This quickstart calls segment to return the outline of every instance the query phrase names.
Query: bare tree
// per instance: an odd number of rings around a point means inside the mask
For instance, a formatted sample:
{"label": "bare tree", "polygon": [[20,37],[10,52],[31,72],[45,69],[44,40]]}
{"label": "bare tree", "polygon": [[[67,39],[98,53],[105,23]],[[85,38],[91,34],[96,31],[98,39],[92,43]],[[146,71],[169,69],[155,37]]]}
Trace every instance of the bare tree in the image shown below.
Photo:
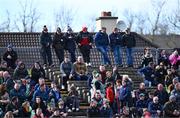
{"label": "bare tree", "polygon": [[180,11],[180,1],[178,0],[177,1],[177,8],[176,9],[172,11],[171,16],[168,17],[168,19],[170,23],[174,29],[175,30],[180,30],[180,13],[179,15]]}
{"label": "bare tree", "polygon": [[162,12],[162,10],[166,2],[166,0],[153,0],[151,1],[152,5],[152,6],[154,10],[154,14],[149,16],[153,16],[148,18],[148,19],[151,25],[152,29],[151,29],[153,37],[155,35],[158,30],[158,27],[160,20]]}
{"label": "bare tree", "polygon": [[[40,17],[40,15],[37,10],[33,3],[34,2],[33,0],[27,1],[29,0],[21,1],[19,0],[19,4],[21,9],[17,17],[14,22],[14,23],[16,30],[26,32],[31,31],[29,32],[33,32],[35,29],[35,25],[38,21]],[[22,26],[22,31],[21,29]]]}
{"label": "bare tree", "polygon": [[11,28],[10,25],[11,21],[10,14],[8,10],[6,10],[6,19],[0,26],[0,31],[9,32],[10,32]]}
{"label": "bare tree", "polygon": [[131,10],[126,9],[123,13],[126,19],[127,20],[125,20],[128,28],[132,29],[133,24],[135,19],[135,16]]}
{"label": "bare tree", "polygon": [[88,25],[88,29],[91,29],[88,31],[95,32],[96,27],[95,23],[96,25],[96,15],[93,15],[89,17],[88,23],[87,27]]}
{"label": "bare tree", "polygon": [[55,20],[56,26],[60,26],[62,30],[66,30],[64,29],[68,26],[71,26],[73,22],[75,16],[76,10],[68,7],[64,5],[61,5],[59,9],[59,11],[58,9],[56,13],[55,11]]}
{"label": "bare tree", "polygon": [[139,34],[144,34],[144,30],[146,30],[145,27],[146,29],[145,24],[146,26],[146,21],[148,18],[146,14],[141,12],[139,12],[139,13],[135,15],[135,20],[137,25],[136,29],[137,27],[137,32],[141,33]]}

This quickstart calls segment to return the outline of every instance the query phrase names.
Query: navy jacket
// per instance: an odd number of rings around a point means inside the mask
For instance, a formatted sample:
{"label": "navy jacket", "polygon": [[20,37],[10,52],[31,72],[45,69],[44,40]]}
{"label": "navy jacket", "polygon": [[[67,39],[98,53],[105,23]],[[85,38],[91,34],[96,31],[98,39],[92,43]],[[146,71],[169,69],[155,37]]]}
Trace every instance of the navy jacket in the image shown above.
{"label": "navy jacket", "polygon": [[48,101],[49,97],[49,91],[45,90],[46,91],[41,91],[39,87],[35,92],[34,92],[32,101],[35,101],[36,97],[36,96],[40,96],[41,97],[43,101]]}
{"label": "navy jacket", "polygon": [[47,48],[47,44],[49,43],[49,47],[48,45],[49,49],[51,44],[52,44],[52,40],[50,35],[48,34],[50,33],[46,33],[42,32],[42,34],[40,36],[40,43],[42,47],[43,48]]}
{"label": "navy jacket", "polygon": [[132,95],[131,97],[131,92],[130,88],[126,85],[127,86],[123,86],[121,87],[119,93],[120,91],[119,95],[119,99],[122,101],[126,101],[127,102],[131,99]]}
{"label": "navy jacket", "polygon": [[65,44],[65,49],[70,50],[75,50],[76,46],[76,41],[75,37],[73,33],[69,34],[70,33],[66,33],[64,34]]}
{"label": "navy jacket", "polygon": [[122,38],[123,38],[123,45],[126,46],[128,47],[126,48],[131,48],[136,46],[136,41],[134,36],[131,32],[130,34],[124,34]]}
{"label": "navy jacket", "polygon": [[168,92],[164,89],[163,91],[156,90],[154,93],[154,95],[158,97],[159,99],[159,103],[163,105],[164,104],[169,100],[169,96]]}
{"label": "navy jacket", "polygon": [[123,46],[123,44],[122,35],[119,33],[114,33],[114,32],[110,34],[109,37],[110,41],[110,45],[111,47],[118,46]]}
{"label": "navy jacket", "polygon": [[148,106],[147,105],[147,101],[145,100],[138,100],[136,103],[136,107],[137,109],[142,108],[147,108]]}
{"label": "navy jacket", "polygon": [[156,78],[151,76],[154,75],[155,77],[155,73],[154,69],[150,68],[152,67],[147,66],[145,67],[139,70],[141,71],[139,71],[140,73],[145,75],[145,79],[149,81],[154,81],[154,78]]}
{"label": "navy jacket", "polygon": [[148,107],[148,111],[153,115],[157,114],[157,110],[160,110],[162,113],[163,108],[161,104],[159,103],[156,104],[152,102],[150,103],[149,103]]}
{"label": "navy jacket", "polygon": [[108,46],[109,45],[109,41],[107,33],[103,33],[100,31],[97,33],[96,34],[94,40],[95,41],[95,45],[98,46]]}

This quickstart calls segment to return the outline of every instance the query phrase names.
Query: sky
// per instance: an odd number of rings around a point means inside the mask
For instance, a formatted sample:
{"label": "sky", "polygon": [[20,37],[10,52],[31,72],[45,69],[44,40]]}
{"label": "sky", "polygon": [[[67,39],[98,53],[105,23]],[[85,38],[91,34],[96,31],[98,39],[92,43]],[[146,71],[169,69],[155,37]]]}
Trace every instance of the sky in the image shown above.
{"label": "sky", "polygon": [[[96,18],[100,16],[102,11],[115,11],[115,12],[119,19],[117,20],[122,20],[124,19],[123,12],[125,9],[131,10],[134,12],[146,12],[151,13],[152,9],[151,4],[151,0],[34,0],[33,2],[34,8],[35,6],[40,14],[40,18],[36,27],[37,31],[41,30],[43,25],[46,24],[52,32],[55,28],[55,16],[54,14],[59,10],[62,5],[68,7],[66,8],[71,8],[75,17],[72,24],[72,28],[76,31],[82,30],[81,29],[81,27],[85,25],[89,25],[92,21],[92,17],[96,17]],[[24,2],[25,0],[0,0],[0,15],[1,19],[0,20],[0,24],[4,21],[5,21],[7,17],[6,13],[7,9],[10,13],[10,15],[11,19],[15,19],[18,15],[21,10],[21,8],[19,2]],[[176,0],[169,0],[167,3],[166,7],[163,9],[167,12],[171,9],[173,9],[176,5]],[[26,0],[28,1],[30,1],[31,0]]]}

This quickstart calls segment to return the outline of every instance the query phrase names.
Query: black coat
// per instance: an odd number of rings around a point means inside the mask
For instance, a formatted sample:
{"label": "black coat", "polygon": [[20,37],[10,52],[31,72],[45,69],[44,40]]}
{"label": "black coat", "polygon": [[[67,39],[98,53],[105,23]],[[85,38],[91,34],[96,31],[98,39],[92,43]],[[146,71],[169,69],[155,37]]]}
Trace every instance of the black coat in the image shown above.
{"label": "black coat", "polygon": [[136,41],[134,36],[131,32],[130,34],[124,34],[122,38],[123,40],[123,45],[126,46],[128,47],[126,48],[131,48],[136,46]]}
{"label": "black coat", "polygon": [[[8,67],[14,65],[18,57],[17,58],[17,54],[16,51],[12,50],[13,51],[6,51],[3,56],[3,60],[7,62]],[[12,58],[11,59],[7,58],[8,56],[9,54]]]}
{"label": "black coat", "polygon": [[75,50],[76,48],[76,39],[74,35],[75,34],[70,33],[72,34],[67,33],[66,32],[64,36],[65,40],[65,49],[70,50]]}
{"label": "black coat", "polygon": [[[50,48],[51,43],[52,45],[52,40],[50,35],[48,34],[50,33],[46,33],[42,32],[42,34],[40,36],[40,43],[42,48]],[[49,44],[49,45],[46,44],[50,43]]]}
{"label": "black coat", "polygon": [[64,49],[65,44],[65,40],[63,34],[59,34],[55,33],[53,39],[52,44],[53,48],[58,49]]}
{"label": "black coat", "polygon": [[34,68],[32,68],[31,73],[31,79],[35,81],[37,84],[39,79],[41,77],[45,77],[45,72],[43,68],[38,69]]}
{"label": "black coat", "polygon": [[87,114],[88,118],[92,118],[90,117],[94,118],[92,117],[96,118],[94,117],[100,117],[100,111],[98,107],[89,107],[91,108],[87,109]]}

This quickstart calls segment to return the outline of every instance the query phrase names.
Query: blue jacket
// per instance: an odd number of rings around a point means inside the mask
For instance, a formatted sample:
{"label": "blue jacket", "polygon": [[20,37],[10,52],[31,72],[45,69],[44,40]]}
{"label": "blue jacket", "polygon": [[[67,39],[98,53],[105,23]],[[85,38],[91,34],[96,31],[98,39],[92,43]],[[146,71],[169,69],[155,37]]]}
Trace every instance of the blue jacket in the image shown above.
{"label": "blue jacket", "polygon": [[136,107],[137,109],[142,108],[147,108],[148,106],[147,105],[147,101],[145,100],[138,100],[136,103]]}
{"label": "blue jacket", "polygon": [[32,101],[35,101],[36,97],[36,96],[40,96],[41,97],[43,101],[48,101],[49,97],[49,92],[47,90],[43,91],[39,90],[41,89],[39,88],[34,92]]}
{"label": "blue jacket", "polygon": [[127,86],[123,86],[120,88],[119,95],[119,99],[122,101],[130,102],[128,101],[130,100],[132,96],[131,97],[131,92],[130,88],[126,85]]}
{"label": "blue jacket", "polygon": [[100,109],[101,117],[104,118],[112,118],[113,116],[113,112],[111,107],[107,108],[104,107],[104,106]]}
{"label": "blue jacket", "polygon": [[148,107],[148,111],[153,115],[157,114],[157,110],[160,110],[162,113],[163,108],[161,104],[159,103],[156,104],[152,102],[150,103],[149,103]]}
{"label": "blue jacket", "polygon": [[18,97],[18,99],[22,102],[26,99],[25,95],[21,89],[17,90],[16,89],[12,89],[10,92],[10,98],[14,97],[14,96]]}
{"label": "blue jacket", "polygon": [[107,33],[102,33],[100,30],[97,34],[96,32],[95,39],[94,37],[95,44],[97,47],[100,46],[108,46],[109,45],[109,41]]}
{"label": "blue jacket", "polygon": [[[145,67],[141,69],[140,68],[140,72],[139,70],[140,74],[144,74],[145,78],[145,80],[152,81],[150,82],[154,81],[155,76],[155,72],[154,69],[150,68],[152,67],[147,66]],[[154,75],[154,77],[151,76]]]}
{"label": "blue jacket", "polygon": [[120,34],[121,33],[114,33],[114,32],[109,35],[110,42],[110,46],[113,48],[115,46],[123,46],[123,42],[122,37]]}

